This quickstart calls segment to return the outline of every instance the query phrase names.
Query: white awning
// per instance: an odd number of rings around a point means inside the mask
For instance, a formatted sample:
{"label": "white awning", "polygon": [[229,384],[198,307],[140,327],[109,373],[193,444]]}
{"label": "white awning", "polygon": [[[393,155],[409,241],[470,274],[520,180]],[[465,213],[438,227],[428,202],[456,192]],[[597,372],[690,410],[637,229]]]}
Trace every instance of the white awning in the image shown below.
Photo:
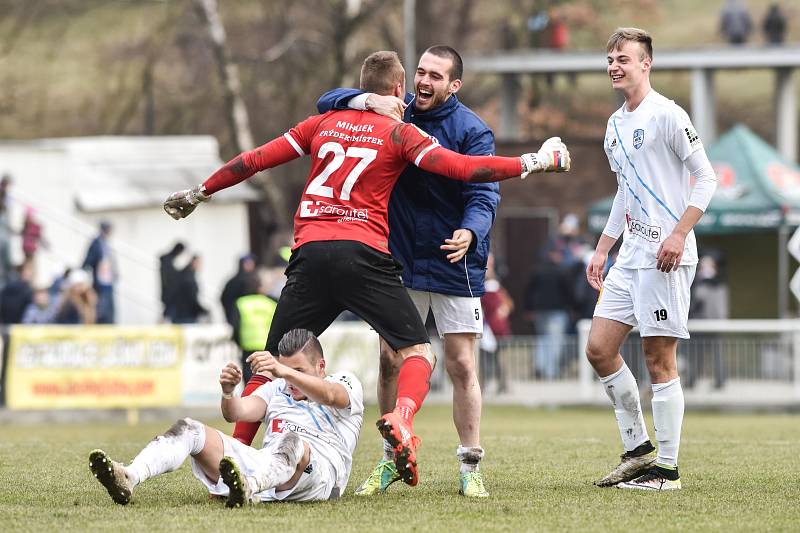
{"label": "white awning", "polygon": [[[210,136],[130,137],[95,137],[52,139],[37,141],[48,148],[64,150],[71,163],[69,171],[77,207],[84,212],[96,212],[159,206],[170,193],[178,190],[190,188],[202,182],[223,164],[216,139]],[[259,193],[245,182],[214,195],[214,202],[241,202],[258,200]]]}

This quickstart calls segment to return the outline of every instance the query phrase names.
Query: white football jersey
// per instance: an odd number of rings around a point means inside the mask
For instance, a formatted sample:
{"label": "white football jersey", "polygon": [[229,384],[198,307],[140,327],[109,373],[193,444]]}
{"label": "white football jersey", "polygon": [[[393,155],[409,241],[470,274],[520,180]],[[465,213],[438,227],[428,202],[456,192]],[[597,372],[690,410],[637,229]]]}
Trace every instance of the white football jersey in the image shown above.
{"label": "white football jersey", "polygon": [[[688,206],[691,189],[690,175],[683,162],[693,153],[703,146],[686,112],[673,101],[652,89],[633,112],[627,112],[624,105],[609,118],[604,145],[611,168],[617,175],[618,185],[624,195],[624,239],[616,264],[628,268],[654,268],[660,244],[668,237]],[[692,265],[698,263],[695,234],[693,230],[687,235],[681,265]],[[610,220],[607,228],[623,222]],[[619,232],[609,237],[619,238]]]}
{"label": "white football jersey", "polygon": [[326,381],[340,384],[345,388],[350,398],[350,406],[342,409],[326,406],[310,400],[297,401],[293,399],[287,389],[287,382],[283,379],[278,379],[261,386],[252,393],[268,402],[263,447],[267,447],[277,434],[287,431],[295,431],[309,444],[313,451],[323,456],[333,464],[337,473],[337,485],[339,494],[343,494],[351,472],[352,456],[356,447],[362,424],[364,410],[362,384],[351,372],[340,372],[324,377]]}

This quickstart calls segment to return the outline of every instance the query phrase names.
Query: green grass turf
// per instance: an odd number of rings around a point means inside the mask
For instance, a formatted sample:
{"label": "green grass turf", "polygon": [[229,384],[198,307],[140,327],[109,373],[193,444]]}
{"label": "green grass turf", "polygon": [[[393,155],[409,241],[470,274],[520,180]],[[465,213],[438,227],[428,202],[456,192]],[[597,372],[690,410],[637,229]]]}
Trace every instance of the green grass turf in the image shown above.
{"label": "green grass turf", "polygon": [[[591,483],[615,465],[621,444],[610,410],[566,410],[548,411],[509,407],[486,407],[483,417],[483,444],[488,453],[482,465],[491,497],[484,501],[468,501],[457,495],[456,437],[447,406],[430,406],[418,416],[416,427],[424,442],[418,456],[422,467],[420,486],[412,488],[395,484],[385,496],[366,500],[352,496],[352,489],[367,475],[379,455],[380,443],[373,425],[375,409],[368,412],[347,495],[339,501],[309,504],[269,504],[247,509],[226,510],[221,503],[208,500],[201,485],[192,476],[187,463],[179,471],[150,480],[137,489],[129,506],[116,506],[88,471],[88,453],[97,446],[126,463],[155,435],[163,432],[172,422],[131,426],[119,424],[91,424],[0,427],[0,531],[221,531],[457,531],[645,531],[693,530],[710,531],[797,531],[800,509],[796,440],[800,419],[790,415],[687,413],[681,452],[682,491],[671,493],[644,493],[595,488]],[[230,427],[217,419],[211,424],[223,429]]]}

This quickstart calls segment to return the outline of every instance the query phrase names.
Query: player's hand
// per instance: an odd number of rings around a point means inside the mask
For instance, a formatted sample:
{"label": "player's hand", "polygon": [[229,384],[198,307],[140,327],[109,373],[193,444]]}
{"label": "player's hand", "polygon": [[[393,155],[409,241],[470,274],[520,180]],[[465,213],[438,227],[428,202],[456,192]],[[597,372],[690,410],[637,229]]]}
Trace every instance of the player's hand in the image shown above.
{"label": "player's hand", "polygon": [[571,160],[569,152],[566,146],[559,137],[551,137],[545,141],[537,153],[529,153],[521,155],[522,167],[523,170],[520,178],[525,179],[527,175],[533,172],[565,172],[570,170]]}
{"label": "player's hand", "polygon": [[163,207],[166,213],[176,220],[186,217],[193,212],[197,205],[202,202],[208,201],[212,196],[205,194],[205,189],[202,184],[194,187],[195,188],[174,192],[164,202]]}
{"label": "player's hand", "polygon": [[253,352],[245,361],[250,364],[253,373],[268,373],[274,377],[277,378],[283,377],[285,366],[280,363],[267,351]]}
{"label": "player's hand", "polygon": [[685,243],[685,236],[681,234],[673,232],[662,242],[657,254],[657,263],[656,267],[659,271],[664,272],[676,271],[680,264],[683,255]]}
{"label": "player's hand", "polygon": [[407,104],[401,99],[394,96],[370,94],[365,103],[367,109],[376,113],[396,120],[402,122],[404,114]]}
{"label": "player's hand", "polygon": [[232,362],[228,362],[225,367],[222,368],[219,380],[223,393],[227,394],[231,394],[242,378],[242,372],[236,364]]}
{"label": "player's hand", "polygon": [[587,282],[596,290],[601,290],[603,285],[603,274],[608,258],[608,254],[595,251],[588,264],[586,270]]}
{"label": "player's hand", "polygon": [[452,252],[446,256],[451,263],[455,263],[461,260],[467,252],[473,240],[473,234],[471,230],[467,229],[457,229],[453,234],[452,238],[445,239],[445,244],[440,246],[441,250]]}

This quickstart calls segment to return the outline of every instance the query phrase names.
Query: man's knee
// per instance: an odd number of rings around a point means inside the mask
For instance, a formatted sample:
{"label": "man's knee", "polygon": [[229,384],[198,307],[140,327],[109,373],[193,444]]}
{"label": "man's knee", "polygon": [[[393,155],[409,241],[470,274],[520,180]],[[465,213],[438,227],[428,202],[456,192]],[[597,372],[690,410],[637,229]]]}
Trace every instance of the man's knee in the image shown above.
{"label": "man's knee", "polygon": [[587,343],[585,354],[588,360],[593,367],[601,366],[611,360],[616,354],[616,352],[612,353],[607,346],[597,340],[590,337]]}
{"label": "man's knee", "polygon": [[190,451],[191,455],[197,455],[205,448],[206,440],[206,427],[203,423],[188,417],[177,420],[162,436],[155,439],[176,439],[180,441],[187,441],[190,445]]}
{"label": "man's knee", "polygon": [[589,334],[586,349],[586,355],[587,359],[596,371],[606,371],[609,365],[614,366],[622,344],[633,326],[616,321],[599,317],[594,317]]}
{"label": "man's knee", "polygon": [[647,367],[652,377],[660,376],[671,371],[676,365],[673,361],[670,352],[654,351],[644,353]]}
{"label": "man's knee", "polygon": [[286,464],[290,466],[294,466],[301,463],[308,450],[308,446],[296,432],[288,431],[282,435],[276,449],[276,455],[282,456]]}
{"label": "man's knee", "polygon": [[429,342],[424,344],[419,344],[400,349],[398,352],[401,361],[409,357],[415,356],[424,357],[430,363],[432,370],[436,366],[437,359]]}
{"label": "man's knee", "polygon": [[463,383],[475,378],[476,374],[475,362],[473,353],[463,351],[445,352],[445,358],[446,370],[451,379],[454,383],[458,382]]}
{"label": "man's knee", "polygon": [[384,342],[381,342],[380,349],[380,357],[379,362],[380,370],[379,375],[381,380],[385,382],[393,380],[399,372],[399,369],[402,363],[402,357]]}
{"label": "man's knee", "polygon": [[187,417],[178,420],[165,432],[164,437],[176,437],[181,436],[188,432],[192,432],[199,433],[200,431],[204,431],[204,425],[201,423],[191,418]]}
{"label": "man's knee", "polygon": [[674,358],[677,346],[677,339],[665,337],[648,337],[643,340],[642,347],[644,355],[647,361],[656,365],[668,364],[669,361]]}

